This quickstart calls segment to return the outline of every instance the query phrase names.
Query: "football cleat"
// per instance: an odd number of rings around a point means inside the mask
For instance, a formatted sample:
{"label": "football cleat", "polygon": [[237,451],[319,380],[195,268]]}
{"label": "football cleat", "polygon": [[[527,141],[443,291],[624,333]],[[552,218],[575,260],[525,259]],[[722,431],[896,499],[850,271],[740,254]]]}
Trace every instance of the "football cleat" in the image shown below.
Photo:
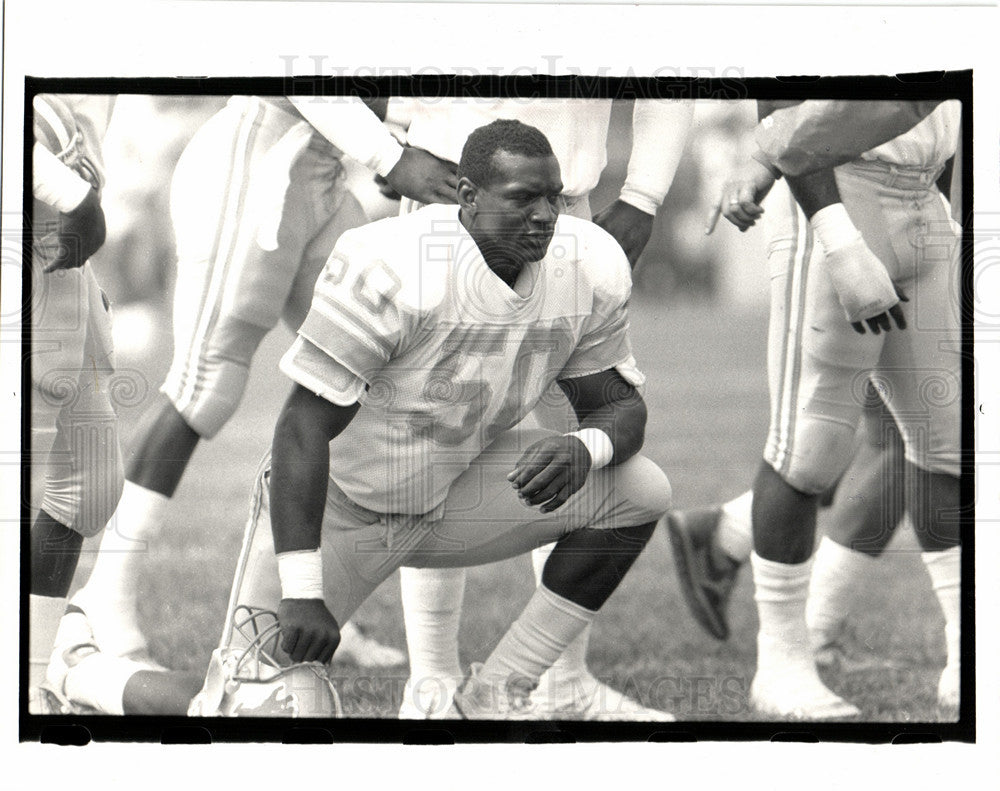
{"label": "football cleat", "polygon": [[457,689],[457,683],[450,677],[424,677],[415,684],[412,675],[406,682],[397,718],[404,720],[460,719],[460,715],[454,705],[454,699]]}
{"label": "football cleat", "polygon": [[533,704],[530,696],[534,686],[527,683],[527,679],[520,680],[512,678],[505,681],[493,681],[482,678],[482,663],[475,663],[471,666],[469,674],[455,695],[454,706],[464,719],[475,720],[536,720],[545,718]]}
{"label": "football cleat", "polygon": [[575,674],[569,678],[563,677],[557,684],[552,678],[552,670],[543,676],[541,683],[532,695],[532,703],[543,719],[595,721],[670,722],[676,719],[670,713],[644,706],[639,702],[603,683],[590,674]]}
{"label": "football cleat", "polygon": [[860,716],[860,710],[852,704],[838,696],[824,685],[811,667],[807,670],[794,670],[768,674],[756,673],[750,691],[750,704],[759,713],[768,718],[787,720],[818,721],[852,719]]}
{"label": "football cleat", "polygon": [[342,661],[351,662],[362,667],[375,668],[397,667],[407,664],[407,654],[401,650],[381,643],[372,637],[358,624],[349,621],[341,628],[340,635],[341,639],[334,656],[334,661]]}
{"label": "football cleat", "polygon": [[276,614],[272,611],[238,604],[234,612],[232,626],[248,643],[241,647],[221,647],[213,651],[203,688],[193,699],[188,711],[189,716],[272,717],[343,717],[339,696],[324,664],[316,662],[282,664],[275,657],[280,629]]}
{"label": "football cleat", "polygon": [[949,663],[943,670],[938,682],[937,697],[938,717],[943,721],[956,721],[959,715],[960,699],[960,667],[958,663]]}
{"label": "football cleat", "polygon": [[699,625],[717,640],[727,640],[730,633],[727,612],[729,601],[739,573],[740,565],[734,562],[723,568],[718,567],[713,558],[712,547],[721,516],[721,508],[687,510],[667,513],[665,524],[672,549],[680,589],[693,616]]}

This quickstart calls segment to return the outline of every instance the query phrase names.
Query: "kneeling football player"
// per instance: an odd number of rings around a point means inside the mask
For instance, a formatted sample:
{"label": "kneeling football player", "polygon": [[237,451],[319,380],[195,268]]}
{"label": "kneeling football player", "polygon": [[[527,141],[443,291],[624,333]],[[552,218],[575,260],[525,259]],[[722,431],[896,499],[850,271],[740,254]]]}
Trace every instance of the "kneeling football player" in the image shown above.
{"label": "kneeling football player", "polygon": [[[498,120],[471,133],[459,164],[458,206],[435,205],[347,232],[341,237],[317,283],[312,306],[280,368],[297,383],[277,422],[270,459],[261,467],[231,600],[231,617],[237,606],[278,612],[281,649],[292,662],[328,662],[338,646],[340,625],[398,567],[457,567],[494,562],[558,540],[536,593],[486,661],[474,669],[455,699],[457,716],[494,718],[532,715],[527,695],[568,644],[590,623],[642,550],[670,502],[669,484],[660,468],[637,453],[643,442],[646,410],[628,336],[629,264],[615,239],[590,222],[557,214],[562,185],[558,163],[544,134],[520,122]],[[563,389],[580,419],[580,430],[567,434],[515,428],[554,381]],[[228,629],[222,651],[240,651],[247,637]]]}

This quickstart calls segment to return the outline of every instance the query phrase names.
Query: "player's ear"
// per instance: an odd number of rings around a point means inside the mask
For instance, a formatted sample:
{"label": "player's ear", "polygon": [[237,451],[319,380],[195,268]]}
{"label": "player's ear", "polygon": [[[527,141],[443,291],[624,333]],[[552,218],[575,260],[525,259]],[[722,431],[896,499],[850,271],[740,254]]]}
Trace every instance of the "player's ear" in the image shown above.
{"label": "player's ear", "polygon": [[478,192],[478,187],[466,177],[463,177],[458,180],[457,193],[458,202],[462,210],[474,212],[476,209],[476,200]]}

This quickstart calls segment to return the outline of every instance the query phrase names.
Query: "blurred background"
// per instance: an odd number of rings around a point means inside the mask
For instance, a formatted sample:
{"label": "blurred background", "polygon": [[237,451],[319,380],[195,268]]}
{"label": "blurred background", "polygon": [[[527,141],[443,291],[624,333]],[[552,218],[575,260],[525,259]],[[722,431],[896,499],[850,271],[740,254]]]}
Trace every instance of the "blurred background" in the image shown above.
{"label": "blurred background", "polygon": [[[169,212],[169,193],[173,169],[184,147],[200,125],[225,103],[225,97],[120,95],[104,145],[108,177],[103,201],[108,223],[108,241],[94,259],[97,277],[115,305],[116,347],[121,351],[152,343],[155,328],[169,322],[175,265],[174,241]],[[736,161],[756,120],[752,102],[697,101],[694,125],[673,185],[656,218],[653,236],[635,272],[636,295],[660,301],[665,307],[687,302],[715,304],[719,309],[757,311],[766,306],[767,294],[763,234],[740,234],[723,222],[711,237],[703,234],[704,217],[729,170]],[[616,100],[612,115],[607,167],[590,200],[596,212],[616,198],[625,178],[631,143],[631,102]],[[357,163],[348,162],[348,183],[373,219],[396,213],[397,205],[380,195],[369,171]]]}

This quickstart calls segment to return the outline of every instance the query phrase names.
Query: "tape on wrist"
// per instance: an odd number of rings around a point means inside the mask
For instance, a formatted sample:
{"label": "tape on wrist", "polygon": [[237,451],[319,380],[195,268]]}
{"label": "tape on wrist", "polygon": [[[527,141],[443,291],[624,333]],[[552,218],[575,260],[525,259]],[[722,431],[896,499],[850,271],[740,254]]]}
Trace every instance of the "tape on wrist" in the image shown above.
{"label": "tape on wrist", "polygon": [[830,253],[856,243],[862,236],[851,220],[843,204],[835,203],[822,208],[811,217],[810,223],[816,235],[826,252]]}
{"label": "tape on wrist", "polygon": [[277,554],[279,578],[283,599],[323,599],[323,575],[321,550],[317,549],[309,551],[294,551]]}
{"label": "tape on wrist", "polygon": [[607,465],[613,457],[614,449],[610,437],[602,430],[595,428],[584,428],[577,431],[568,433],[564,436],[573,436],[580,440],[586,447],[591,457],[591,469],[598,469]]}

